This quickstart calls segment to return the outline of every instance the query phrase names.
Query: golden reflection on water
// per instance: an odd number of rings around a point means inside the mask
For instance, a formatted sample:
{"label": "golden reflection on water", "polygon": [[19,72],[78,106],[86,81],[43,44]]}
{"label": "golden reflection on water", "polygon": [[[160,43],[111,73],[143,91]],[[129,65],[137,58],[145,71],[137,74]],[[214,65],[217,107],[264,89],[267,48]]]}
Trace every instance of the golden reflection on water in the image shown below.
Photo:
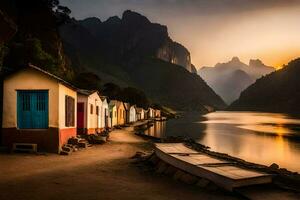
{"label": "golden reflection on water", "polygon": [[152,137],[159,138],[164,138],[166,133],[166,123],[165,121],[159,122],[161,121],[155,121],[153,125],[154,126],[149,127],[148,129],[144,131],[144,134]]}
{"label": "golden reflection on water", "polygon": [[262,113],[238,112],[217,112],[206,115],[206,120],[200,123],[206,124],[205,135],[199,142],[212,148],[213,150],[225,153],[253,162],[268,165],[275,163],[279,164],[281,167],[300,172],[300,142],[292,138],[300,135],[298,129],[293,130],[291,127],[295,126],[299,128],[300,124],[300,120],[290,118],[286,115],[282,114]]}

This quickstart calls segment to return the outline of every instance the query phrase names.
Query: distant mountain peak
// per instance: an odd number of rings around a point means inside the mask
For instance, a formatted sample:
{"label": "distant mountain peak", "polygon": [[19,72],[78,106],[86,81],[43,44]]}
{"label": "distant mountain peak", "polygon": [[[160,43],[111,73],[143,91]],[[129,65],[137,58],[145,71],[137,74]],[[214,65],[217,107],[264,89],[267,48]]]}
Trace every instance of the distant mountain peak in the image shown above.
{"label": "distant mountain peak", "polygon": [[113,17],[110,17],[104,22],[110,24],[115,24],[121,22],[121,19],[117,16],[111,16]]}
{"label": "distant mountain peak", "polygon": [[148,18],[136,12],[130,10],[126,10],[123,14],[122,19],[125,22],[130,23],[134,23],[136,25],[147,24],[151,23]]}
{"label": "distant mountain peak", "polygon": [[84,21],[89,22],[98,23],[102,23],[100,19],[96,17],[89,17],[85,19],[84,20]]}
{"label": "distant mountain peak", "polygon": [[237,57],[233,57],[231,61],[232,62],[239,62],[237,63],[241,62],[239,58]]}
{"label": "distant mountain peak", "polygon": [[249,67],[258,67],[256,68],[263,67],[268,67],[270,66],[266,66],[260,59],[250,59],[249,63]]}
{"label": "distant mountain peak", "polygon": [[271,67],[264,65],[262,61],[258,59],[251,59],[248,65],[240,61],[239,57],[233,57],[231,60],[225,63],[219,63],[214,66],[216,67],[205,67],[201,68],[198,72],[201,77],[219,94],[220,94],[227,103],[231,103],[234,100],[238,98],[240,94],[245,88],[251,84],[257,79],[261,77],[274,71],[275,69]]}

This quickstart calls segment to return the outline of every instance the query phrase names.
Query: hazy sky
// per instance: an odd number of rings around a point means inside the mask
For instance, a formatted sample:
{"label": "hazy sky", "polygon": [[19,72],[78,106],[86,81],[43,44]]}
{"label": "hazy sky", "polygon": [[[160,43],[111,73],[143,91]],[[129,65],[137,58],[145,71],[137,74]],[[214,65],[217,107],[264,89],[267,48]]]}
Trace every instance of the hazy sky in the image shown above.
{"label": "hazy sky", "polygon": [[268,65],[278,67],[292,59],[300,56],[300,0],[61,0],[61,4],[68,6],[72,11],[72,15],[78,19],[94,16],[99,17],[102,21],[107,19],[108,17],[116,15],[121,16],[124,10],[129,9],[140,13],[148,17],[151,21],[167,25],[169,29],[170,36],[176,41],[182,44],[188,48],[192,55],[192,61],[198,68],[204,66],[213,66],[219,62],[226,62],[234,56],[238,56],[243,61],[247,63],[252,58],[259,58]]}

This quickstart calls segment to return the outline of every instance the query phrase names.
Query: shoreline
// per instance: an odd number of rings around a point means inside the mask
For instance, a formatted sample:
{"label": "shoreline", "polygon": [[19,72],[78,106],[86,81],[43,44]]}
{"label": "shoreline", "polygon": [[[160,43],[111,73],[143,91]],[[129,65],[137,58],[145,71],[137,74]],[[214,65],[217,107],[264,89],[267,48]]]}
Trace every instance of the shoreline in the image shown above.
{"label": "shoreline", "polygon": [[173,136],[165,138],[159,138],[152,136],[147,135],[142,133],[144,129],[139,129],[135,134],[145,139],[149,139],[154,142],[163,143],[179,143],[183,142],[187,146],[197,151],[205,153],[214,157],[229,161],[234,162],[241,167],[242,167],[267,173],[276,175],[276,178],[274,180],[274,184],[281,188],[290,190],[300,192],[300,173],[291,171],[285,168],[281,168],[278,164],[274,163],[272,165],[268,166],[260,164],[247,161],[237,157],[235,157],[225,153],[213,151],[209,147],[198,143],[194,140],[190,138],[187,138],[183,136]]}
{"label": "shoreline", "polygon": [[133,157],[139,152],[151,153],[153,149],[153,141],[135,136],[135,132],[131,126],[123,129],[117,129],[111,132],[108,142],[102,145],[94,145],[86,149],[75,152],[69,156],[64,156],[53,154],[38,155],[30,154],[0,154],[0,192],[0,199],[29,200],[38,200],[40,199],[49,200],[59,196],[61,200],[68,199],[123,199],[127,200],[152,199],[160,200],[175,199],[184,199],[195,200],[200,198],[207,199],[225,200],[240,199],[236,196],[222,191],[216,191],[212,192],[195,186],[185,184],[163,175],[156,173],[153,168],[148,168],[138,162]]}

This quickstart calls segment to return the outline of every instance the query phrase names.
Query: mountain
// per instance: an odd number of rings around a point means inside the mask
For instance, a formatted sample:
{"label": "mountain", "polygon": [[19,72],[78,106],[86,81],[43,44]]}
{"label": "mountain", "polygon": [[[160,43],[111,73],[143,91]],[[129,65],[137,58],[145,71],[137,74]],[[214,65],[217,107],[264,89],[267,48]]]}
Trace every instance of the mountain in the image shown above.
{"label": "mountain", "polygon": [[240,61],[238,57],[233,57],[232,60],[226,63],[219,63],[214,66],[216,67],[204,67],[199,70],[198,73],[216,92],[218,94],[224,99],[226,103],[230,104],[239,97],[240,93],[250,85],[255,82],[256,79],[262,76],[270,73],[276,70],[272,67],[264,65],[261,60],[250,60],[248,65]]}
{"label": "mountain", "polygon": [[226,106],[222,99],[195,73],[195,68],[191,63],[190,54],[188,50],[180,44],[174,41],[169,37],[167,27],[162,25],[150,22],[147,18],[135,12],[129,11],[125,11],[122,18],[116,17],[112,17],[103,22],[99,19],[95,18],[88,18],[80,21],[73,19],[67,24],[60,27],[60,32],[66,53],[71,60],[73,68],[79,73],[88,71],[94,73],[99,76],[103,83],[114,83],[124,87],[128,86],[137,88],[144,91],[153,101],[173,108],[179,110],[190,110],[194,109],[204,111],[209,107],[216,109],[221,109]]}
{"label": "mountain", "polygon": [[277,112],[296,113],[300,113],[300,81],[299,77],[300,71],[300,58],[292,61],[286,66],[282,69],[274,72],[259,79],[252,85],[242,92],[240,98],[236,101],[230,105],[229,110],[249,110],[258,111]]}
{"label": "mountain", "polygon": [[5,46],[8,49],[7,54],[3,60],[3,64],[7,70],[11,71],[19,68],[30,62],[35,65],[39,66],[45,70],[62,77],[68,80],[72,80],[74,74],[72,69],[68,64],[68,60],[65,56],[63,47],[58,30],[58,17],[55,15],[60,13],[58,11],[54,14],[53,9],[58,1],[54,0],[41,1],[39,0],[30,0],[26,1],[20,0],[2,0],[0,3],[0,8],[6,15],[9,20],[6,21],[14,21],[18,31],[16,33]]}

